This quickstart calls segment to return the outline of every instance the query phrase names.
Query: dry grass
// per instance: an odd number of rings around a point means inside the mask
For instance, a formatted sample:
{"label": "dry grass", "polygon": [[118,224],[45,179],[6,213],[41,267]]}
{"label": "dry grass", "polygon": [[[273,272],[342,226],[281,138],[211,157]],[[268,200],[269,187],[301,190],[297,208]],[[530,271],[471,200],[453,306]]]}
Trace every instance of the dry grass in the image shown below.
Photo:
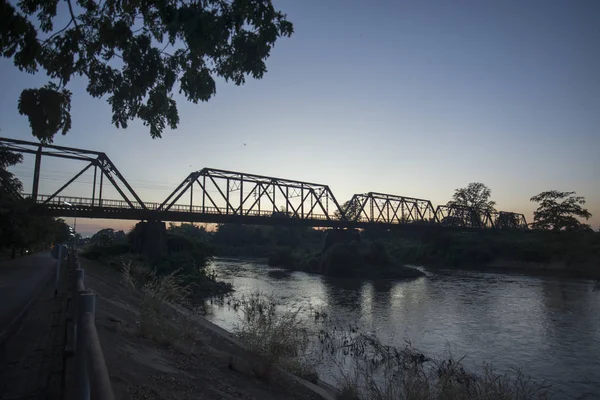
{"label": "dry grass", "polygon": [[167,275],[159,276],[152,270],[139,263],[134,263],[130,260],[122,262],[121,273],[122,283],[140,296],[140,319],[138,325],[138,334],[163,346],[168,346],[187,352],[196,342],[196,329],[194,323],[178,313],[174,313],[168,304],[184,304],[191,293],[190,285],[186,283],[186,277],[181,274],[179,269]]}
{"label": "dry grass", "polygon": [[319,378],[313,365],[308,361],[307,350],[309,343],[309,336],[304,322],[299,316],[301,309],[283,312],[277,312],[275,301],[270,297],[256,293],[238,302],[242,317],[241,323],[237,326],[234,332],[250,351],[256,355],[254,370],[256,377],[267,378],[275,365],[299,376],[314,382]]}
{"label": "dry grass", "polygon": [[468,371],[462,364],[462,359],[457,360],[452,358],[438,360],[429,358],[417,351],[409,343],[402,349],[382,345],[373,335],[359,335],[351,341],[347,341],[340,348],[349,349],[354,364],[350,372],[345,373],[339,384],[340,390],[337,399],[368,400],[397,400],[401,399],[412,400],[518,400],[549,399],[549,385],[538,383],[526,376],[519,370],[502,373],[497,372],[491,365],[484,364],[478,373]]}

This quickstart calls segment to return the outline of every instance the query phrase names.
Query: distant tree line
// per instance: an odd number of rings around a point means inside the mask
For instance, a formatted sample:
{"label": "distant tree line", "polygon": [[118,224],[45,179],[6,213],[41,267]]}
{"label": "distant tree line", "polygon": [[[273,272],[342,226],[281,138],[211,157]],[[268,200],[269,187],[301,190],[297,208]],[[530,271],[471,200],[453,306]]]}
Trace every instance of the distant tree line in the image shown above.
{"label": "distant tree line", "polygon": [[[534,221],[529,224],[530,228],[537,230],[552,231],[591,231],[592,227],[580,220],[588,220],[592,215],[584,206],[586,202],[584,197],[576,195],[576,191],[564,192],[554,190],[549,190],[532,197],[530,201],[540,203],[534,214]],[[496,213],[496,202],[491,199],[491,189],[481,182],[471,182],[466,187],[456,189],[451,200],[445,204],[453,211],[441,222],[445,225],[451,225],[461,226],[462,221],[468,221],[470,226],[483,226],[482,218],[485,213]],[[353,220],[360,217],[361,203],[354,198],[341,205],[346,219]],[[500,212],[495,222],[501,228],[511,228],[519,226],[516,214]],[[342,213],[336,210],[335,217],[342,218]]]}
{"label": "distant tree line", "polygon": [[[584,196],[577,196],[575,191],[563,192],[555,190],[549,190],[532,197],[530,201],[538,203],[538,207],[534,214],[534,221],[530,225],[531,229],[553,231],[581,231],[591,230],[591,226],[580,220],[588,220],[592,215],[584,206],[586,202]],[[470,184],[465,188],[456,189],[451,201],[447,202],[447,206],[460,206],[480,212],[489,211],[495,211],[496,202],[491,200],[491,189],[482,183],[476,182]]]}

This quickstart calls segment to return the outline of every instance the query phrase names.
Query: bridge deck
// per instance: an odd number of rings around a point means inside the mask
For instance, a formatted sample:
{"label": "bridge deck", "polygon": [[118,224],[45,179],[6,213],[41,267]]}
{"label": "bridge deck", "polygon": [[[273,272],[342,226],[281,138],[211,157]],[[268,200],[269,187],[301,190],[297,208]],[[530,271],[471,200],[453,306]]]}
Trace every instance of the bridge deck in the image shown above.
{"label": "bridge deck", "polygon": [[349,221],[331,218],[326,215],[315,213],[303,214],[298,217],[275,211],[242,210],[234,212],[224,207],[199,206],[175,204],[167,211],[160,210],[160,203],[130,204],[123,200],[104,199],[100,201],[96,199],[79,197],[55,196],[38,195],[37,201],[34,207],[35,212],[46,215],[57,217],[71,217],[134,220],[151,220],[181,222],[221,223],[236,223],[260,225],[277,225],[343,228],[359,228],[376,227],[388,229],[396,227],[429,227],[434,226],[433,222],[418,223],[414,222],[399,223],[371,222],[364,220]]}

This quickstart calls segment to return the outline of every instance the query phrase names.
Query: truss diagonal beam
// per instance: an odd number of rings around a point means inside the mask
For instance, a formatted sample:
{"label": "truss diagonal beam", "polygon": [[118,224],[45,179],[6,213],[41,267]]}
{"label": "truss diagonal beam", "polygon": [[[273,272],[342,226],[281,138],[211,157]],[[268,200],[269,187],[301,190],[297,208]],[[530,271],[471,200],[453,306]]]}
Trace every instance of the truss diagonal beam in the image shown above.
{"label": "truss diagonal beam", "polygon": [[[95,163],[91,162],[72,178],[66,183],[62,186],[54,193],[45,200],[44,203],[48,203],[49,202],[56,196],[72,183],[87,171],[93,164]],[[95,196],[92,196],[92,200],[93,198]]]}
{"label": "truss diagonal beam", "polygon": [[[199,180],[197,176],[196,179],[195,179],[198,185],[199,185],[203,192],[209,200],[218,213],[220,213],[220,209],[208,192],[206,190],[205,185],[203,185]],[[203,206],[203,213],[204,211],[204,204]]]}

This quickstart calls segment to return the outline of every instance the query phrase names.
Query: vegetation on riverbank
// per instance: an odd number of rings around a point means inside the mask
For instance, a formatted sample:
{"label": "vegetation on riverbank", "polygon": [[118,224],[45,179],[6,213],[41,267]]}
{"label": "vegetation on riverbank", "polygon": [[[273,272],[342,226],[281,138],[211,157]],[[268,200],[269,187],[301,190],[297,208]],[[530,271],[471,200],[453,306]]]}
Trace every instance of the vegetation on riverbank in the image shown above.
{"label": "vegetation on riverbank", "polygon": [[271,255],[269,259],[269,265],[332,276],[373,278],[413,278],[424,276],[422,272],[416,269],[402,266],[393,259],[381,242],[369,241],[351,241],[334,243],[329,247],[320,252],[304,252],[300,250],[283,249]]}
{"label": "vegetation on riverbank", "polygon": [[364,232],[363,236],[381,243],[389,252],[391,257],[403,264],[412,264],[458,268],[501,268],[528,271],[562,272],[576,276],[592,278],[600,278],[600,234],[589,231],[567,232],[519,231],[460,231],[433,230],[420,232]]}
{"label": "vegetation on riverbank", "polygon": [[276,366],[282,368],[314,383],[318,382],[318,375],[314,367],[313,359],[307,358],[307,351],[309,344],[309,332],[303,321],[299,316],[301,309],[299,308],[282,312],[278,311],[274,299],[255,293],[247,298],[243,298],[236,301],[236,308],[240,313],[240,322],[233,332],[255,356],[253,369],[256,376],[260,378],[267,378]]}
{"label": "vegetation on riverbank", "polygon": [[306,251],[313,251],[321,249],[324,243],[325,231],[304,227],[259,226],[232,224],[220,224],[208,239],[215,250],[215,255],[222,256],[235,256],[268,258],[273,254],[281,250],[290,249]]}
{"label": "vegetation on riverbank", "polygon": [[551,398],[551,386],[543,382],[538,382],[517,369],[502,373],[495,369],[491,364],[483,363],[480,369],[473,371],[462,365],[462,360],[451,357],[441,359],[428,357],[408,344],[403,349],[383,345],[375,336],[362,334],[344,346],[344,350],[352,352],[352,371],[344,374],[341,380],[336,400],[393,400],[406,399],[467,400],[474,399],[539,400]]}
{"label": "vegetation on riverbank", "polygon": [[221,225],[208,239],[215,249],[216,255],[225,256],[264,257],[269,259],[269,265],[323,274],[371,278],[384,277],[404,277],[413,276],[412,271],[400,267],[404,265],[421,265],[433,267],[514,270],[536,273],[558,273],[595,279],[600,278],[600,233],[589,230],[533,231],[508,230],[412,229],[404,231],[363,230],[358,237],[352,235],[328,242],[326,238],[332,231],[296,228],[233,225]]}
{"label": "vegetation on riverbank", "polygon": [[337,386],[337,400],[361,400],[374,399],[387,400],[410,399],[545,399],[550,397],[550,384],[537,382],[518,369],[501,373],[485,362],[477,371],[470,370],[462,364],[463,358],[457,359],[450,356],[439,358],[427,356],[408,344],[401,348],[384,345],[375,335],[362,333],[355,327],[343,328],[343,324],[330,319],[327,315],[314,310],[307,316],[300,308],[279,312],[272,298],[256,293],[249,298],[240,300],[240,324],[235,333],[258,355],[256,362],[263,372],[278,367],[300,375],[316,383],[320,382],[315,368],[320,364],[338,365],[340,376]]}
{"label": "vegetation on riverbank", "polygon": [[120,270],[124,262],[132,263],[159,277],[170,276],[176,272],[186,284],[190,285],[193,297],[198,299],[226,293],[232,290],[231,285],[218,280],[216,274],[207,267],[214,254],[214,248],[208,243],[208,239],[205,229],[191,224],[183,224],[178,226],[171,224],[167,230],[167,246],[168,254],[162,257],[150,259],[138,254],[132,254],[131,234],[114,235],[111,229],[101,231],[92,237],[90,243],[82,249],[82,256],[91,260],[101,260]]}

